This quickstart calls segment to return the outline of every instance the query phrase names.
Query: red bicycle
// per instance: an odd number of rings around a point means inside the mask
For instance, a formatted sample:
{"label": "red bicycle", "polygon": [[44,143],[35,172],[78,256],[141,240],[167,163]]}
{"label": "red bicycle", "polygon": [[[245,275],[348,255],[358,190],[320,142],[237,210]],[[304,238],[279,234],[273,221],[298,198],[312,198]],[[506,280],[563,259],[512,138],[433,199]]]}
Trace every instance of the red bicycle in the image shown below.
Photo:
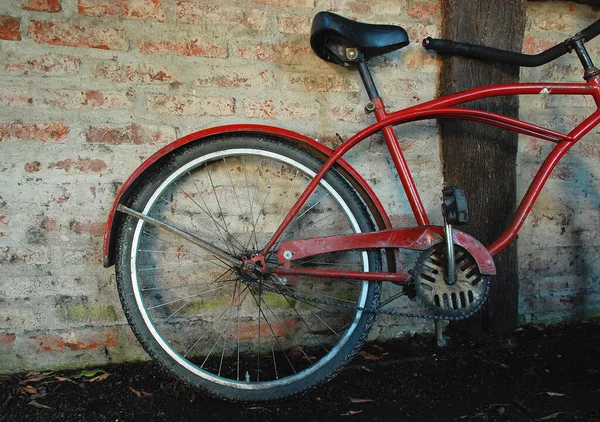
{"label": "red bicycle", "polygon": [[[363,343],[377,313],[450,320],[466,318],[478,310],[485,301],[495,268],[493,257],[515,237],[549,175],[565,152],[600,122],[600,71],[593,64],[583,44],[600,34],[600,20],[569,39],[540,54],[532,56],[479,46],[427,38],[423,47],[441,52],[526,66],[538,66],[574,50],[583,66],[585,83],[525,83],[491,86],[465,91],[388,114],[366,64],[373,57],[402,48],[409,43],[405,30],[398,26],[366,24],[352,21],[326,11],[315,15],[310,46],[323,60],[357,68],[371,100],[366,109],[374,113],[377,122],[352,136],[333,151],[314,140],[290,131],[268,126],[244,124],[216,127],[190,134],[161,149],[141,165],[120,189],[109,217],[105,239],[105,266],[115,265],[120,298],[131,327],[148,353],[178,378],[217,397],[241,400],[266,400],[292,395],[329,379],[350,360]],[[513,222],[490,247],[453,227],[467,221],[467,206],[461,189],[447,186],[443,192],[443,227],[431,225],[392,127],[422,119],[466,119],[493,125],[557,144],[538,171],[517,210]],[[567,135],[496,113],[456,106],[474,100],[499,95],[591,95],[598,109]],[[395,228],[371,187],[342,157],[350,148],[381,131],[416,219],[415,227]],[[421,311],[409,314],[389,311],[379,301],[381,282],[394,282],[421,306]],[[399,249],[418,251],[420,257],[410,276],[398,270]]]}

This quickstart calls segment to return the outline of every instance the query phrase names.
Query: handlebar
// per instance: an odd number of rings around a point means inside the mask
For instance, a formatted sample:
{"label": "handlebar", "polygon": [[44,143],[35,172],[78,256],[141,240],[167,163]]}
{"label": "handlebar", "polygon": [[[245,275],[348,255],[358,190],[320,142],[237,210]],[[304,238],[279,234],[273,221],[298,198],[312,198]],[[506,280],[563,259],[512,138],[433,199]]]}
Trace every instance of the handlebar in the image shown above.
{"label": "handlebar", "polygon": [[[423,47],[428,50],[433,50],[443,54],[456,55],[473,58],[500,62],[519,66],[530,67],[536,67],[550,62],[570,51],[569,40],[560,43],[538,54],[532,55],[513,52],[495,48],[443,39],[434,39],[429,37],[423,40]],[[588,42],[600,34],[600,19],[595,22],[577,34],[584,42]]]}

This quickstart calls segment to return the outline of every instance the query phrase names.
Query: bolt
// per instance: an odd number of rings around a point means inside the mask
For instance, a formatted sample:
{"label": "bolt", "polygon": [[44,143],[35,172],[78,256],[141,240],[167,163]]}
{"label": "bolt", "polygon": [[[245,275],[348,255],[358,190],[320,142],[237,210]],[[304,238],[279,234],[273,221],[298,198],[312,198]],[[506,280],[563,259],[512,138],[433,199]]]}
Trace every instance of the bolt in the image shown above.
{"label": "bolt", "polygon": [[293,253],[291,251],[287,250],[283,253],[284,258],[288,260],[292,258],[293,257]]}

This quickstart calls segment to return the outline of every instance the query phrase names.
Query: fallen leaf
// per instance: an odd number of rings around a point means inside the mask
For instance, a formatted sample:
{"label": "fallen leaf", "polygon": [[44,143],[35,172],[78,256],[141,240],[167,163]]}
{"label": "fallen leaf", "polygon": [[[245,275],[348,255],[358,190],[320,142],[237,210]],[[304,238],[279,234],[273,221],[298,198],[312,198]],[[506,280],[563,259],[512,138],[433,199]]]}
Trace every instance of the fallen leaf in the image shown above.
{"label": "fallen leaf", "polygon": [[381,357],[371,354],[365,351],[361,351],[357,354],[368,360],[377,360],[381,359]]}
{"label": "fallen leaf", "polygon": [[134,389],[130,386],[129,385],[129,389],[139,398],[142,398],[142,394],[138,391]]}
{"label": "fallen leaf", "polygon": [[37,408],[46,409],[51,409],[53,408],[39,403],[34,400],[31,401],[27,404],[29,405]]}
{"label": "fallen leaf", "polygon": [[104,380],[110,376],[112,374],[106,373],[99,375],[94,377],[89,380],[90,383]]}
{"label": "fallen leaf", "polygon": [[499,416],[503,416],[506,410],[505,407],[499,407],[496,409],[496,413],[497,412]]}
{"label": "fallen leaf", "polygon": [[365,366],[361,366],[358,368],[367,372],[372,372],[372,370]]}
{"label": "fallen leaf", "polygon": [[21,380],[20,384],[25,384],[31,382],[35,382],[40,381],[49,377],[53,374],[53,372],[49,372],[47,373],[28,373],[32,376],[28,377],[26,375],[26,377],[22,382]]}
{"label": "fallen leaf", "polygon": [[6,400],[2,403],[2,407],[7,408],[12,398],[13,398],[11,394],[9,392],[9,394]]}
{"label": "fallen leaf", "polygon": [[362,412],[364,410],[353,411],[355,410],[351,410],[345,413],[340,415],[341,416],[350,416],[358,414]]}
{"label": "fallen leaf", "polygon": [[146,392],[144,391],[140,391],[141,394],[145,397],[149,397],[153,395],[153,393]]}
{"label": "fallen leaf", "polygon": [[371,399],[365,399],[349,398],[350,401],[355,404],[369,403],[373,403],[375,401]]}
{"label": "fallen leaf", "polygon": [[257,406],[252,406],[254,407],[249,407],[248,410],[262,410],[270,412],[272,412],[271,410],[265,407]]}
{"label": "fallen leaf", "polygon": [[70,382],[76,384],[77,384],[76,382],[69,378],[57,376],[55,376],[55,380],[59,382]]}
{"label": "fallen leaf", "polygon": [[98,374],[105,373],[105,371],[100,369],[83,369],[79,374],[72,377],[72,378],[77,379],[85,377],[86,378],[91,378],[98,375]]}
{"label": "fallen leaf", "polygon": [[537,419],[535,419],[535,421],[539,421],[553,419],[559,416],[560,415],[566,413],[564,412],[558,412],[551,414],[541,418]]}
{"label": "fallen leaf", "polygon": [[376,344],[372,344],[371,347],[377,350],[382,351],[385,349],[383,347]]}
{"label": "fallen leaf", "polygon": [[20,388],[21,391],[25,393],[33,395],[34,394],[39,394],[37,389],[36,388],[32,386],[27,385],[25,386]]}
{"label": "fallen leaf", "polygon": [[566,396],[566,395],[562,393],[550,392],[540,392],[542,393],[538,393],[538,395],[545,394],[551,397],[562,397]]}

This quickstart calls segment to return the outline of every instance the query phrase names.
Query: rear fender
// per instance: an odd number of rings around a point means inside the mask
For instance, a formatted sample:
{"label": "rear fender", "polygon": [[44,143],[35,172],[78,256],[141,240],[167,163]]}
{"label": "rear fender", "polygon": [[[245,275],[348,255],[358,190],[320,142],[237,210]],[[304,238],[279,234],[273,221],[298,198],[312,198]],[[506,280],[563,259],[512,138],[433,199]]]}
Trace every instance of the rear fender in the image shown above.
{"label": "rear fender", "polygon": [[[106,225],[104,239],[104,251],[103,262],[105,267],[109,267],[115,264],[115,246],[118,228],[125,215],[115,210],[120,203],[125,204],[134,193],[135,188],[139,181],[144,179],[157,163],[181,147],[193,142],[201,142],[220,135],[245,133],[264,134],[295,145],[312,153],[324,160],[331,155],[333,151],[327,147],[310,138],[295,132],[271,126],[247,124],[221,126],[202,130],[178,139],[159,150],[140,165],[131,175],[120,188],[110,212]],[[337,163],[336,168],[352,185],[365,203],[374,219],[378,231],[391,228],[391,222],[379,199],[367,183],[350,164],[341,159]],[[388,257],[388,265],[394,266],[394,260]],[[387,268],[392,273],[396,268]]]}

